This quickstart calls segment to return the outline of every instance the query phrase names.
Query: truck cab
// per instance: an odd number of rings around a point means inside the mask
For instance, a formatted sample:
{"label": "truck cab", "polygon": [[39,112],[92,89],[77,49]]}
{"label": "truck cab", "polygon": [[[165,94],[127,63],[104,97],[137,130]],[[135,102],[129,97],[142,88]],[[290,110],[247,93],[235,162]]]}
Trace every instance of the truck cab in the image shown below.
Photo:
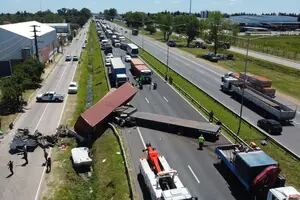
{"label": "truck cab", "polygon": [[117,74],[116,77],[116,87],[119,87],[128,81],[128,76],[125,74]]}
{"label": "truck cab", "polygon": [[238,79],[231,76],[227,74],[223,75],[225,76],[222,76],[221,80],[222,82],[221,86],[221,90],[225,92],[231,92],[232,90],[231,91],[232,87],[232,84],[237,83],[239,80]]}
{"label": "truck cab", "polygon": [[294,187],[288,186],[287,187],[283,187],[270,189],[267,198],[267,200],[300,200],[300,194]]}

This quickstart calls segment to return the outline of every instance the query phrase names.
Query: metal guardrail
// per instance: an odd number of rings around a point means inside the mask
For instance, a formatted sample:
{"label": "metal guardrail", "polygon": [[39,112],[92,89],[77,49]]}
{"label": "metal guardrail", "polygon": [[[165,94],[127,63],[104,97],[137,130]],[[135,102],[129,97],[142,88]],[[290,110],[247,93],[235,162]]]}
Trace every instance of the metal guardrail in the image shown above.
{"label": "metal guardrail", "polygon": [[133,181],[130,175],[129,168],[128,160],[127,159],[126,154],[123,143],[121,137],[119,133],[115,127],[112,123],[108,123],[108,124],[112,129],[114,133],[117,138],[119,144],[121,148],[121,153],[125,162],[124,161],[125,168],[127,179],[128,185],[129,187],[130,199],[133,200],[135,199],[133,189]]}
{"label": "metal guardrail", "polygon": [[[293,157],[298,160],[300,160],[300,157],[295,153],[287,147],[282,144],[271,137],[268,136],[265,132],[261,130],[250,122],[244,119],[242,119],[243,122],[247,124],[251,129],[251,127],[253,128],[262,134],[266,137],[265,140],[267,140],[275,144],[285,151],[287,152]],[[222,107],[231,112],[235,117],[239,117],[239,116],[225,105],[217,100],[213,97],[204,91],[196,85],[178,73],[174,70],[170,68],[169,69],[169,70],[175,73],[197,88],[201,91],[207,96],[219,104],[223,106]],[[176,84],[172,83],[180,92],[190,99],[194,104],[195,105],[202,110],[208,115],[209,111],[201,105],[192,97],[188,94],[180,87]],[[240,142],[249,147],[249,145],[239,137],[230,128],[223,124],[222,123],[222,128],[228,133],[235,139]],[[166,65],[165,63],[159,60],[153,56],[156,60],[160,62],[161,64]],[[214,116],[214,121],[219,121],[219,119]],[[143,50],[152,56],[150,53],[148,53],[144,48]],[[163,75],[165,75],[160,72],[157,72]]]}

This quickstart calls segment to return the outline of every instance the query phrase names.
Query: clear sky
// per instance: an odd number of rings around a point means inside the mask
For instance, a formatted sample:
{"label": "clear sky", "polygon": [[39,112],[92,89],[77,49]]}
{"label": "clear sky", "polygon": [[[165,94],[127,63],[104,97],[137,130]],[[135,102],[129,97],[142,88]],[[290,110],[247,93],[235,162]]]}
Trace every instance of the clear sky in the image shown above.
{"label": "clear sky", "polygon": [[[44,10],[49,9],[53,11],[63,7],[80,9],[84,7],[88,8],[93,12],[98,12],[108,8],[116,8],[120,14],[129,11],[135,11],[154,12],[167,10],[172,11],[182,11],[189,12],[189,4],[190,0],[0,0],[0,12],[8,12],[13,13],[17,11],[25,11],[35,12],[41,9]],[[300,13],[300,0],[192,0],[192,12],[199,12],[203,10],[218,10],[229,13],[239,12],[256,13],[260,14],[263,12],[287,12]]]}

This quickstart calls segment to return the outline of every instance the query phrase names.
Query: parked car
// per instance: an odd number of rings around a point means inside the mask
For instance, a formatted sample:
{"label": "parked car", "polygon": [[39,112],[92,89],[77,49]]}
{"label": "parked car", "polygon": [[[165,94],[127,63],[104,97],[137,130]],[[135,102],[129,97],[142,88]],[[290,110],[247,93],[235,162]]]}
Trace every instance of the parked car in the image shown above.
{"label": "parked car", "polygon": [[73,56],[73,61],[78,61],[79,60],[78,56]]}
{"label": "parked car", "polygon": [[68,55],[65,57],[65,61],[67,62],[72,61],[72,56]]}
{"label": "parked car", "polygon": [[131,60],[131,56],[130,55],[126,55],[125,58],[125,62],[130,62]]}
{"label": "parked car", "polygon": [[39,102],[63,102],[64,100],[64,95],[58,94],[56,92],[52,91],[51,92],[47,92],[42,94],[37,95],[36,97],[36,101]]}
{"label": "parked car", "polygon": [[176,47],[176,42],[172,40],[171,40],[167,42],[167,45],[170,47]]}
{"label": "parked car", "polygon": [[218,61],[220,58],[212,52],[210,52],[204,55],[202,55],[202,59],[203,58],[212,62],[218,62]]}
{"label": "parked car", "polygon": [[270,134],[281,134],[282,130],[282,126],[281,125],[278,121],[271,119],[260,119],[259,121],[258,119],[257,126],[261,128]]}
{"label": "parked car", "polygon": [[78,87],[76,82],[71,82],[69,85],[68,90],[68,94],[76,94],[78,90]]}

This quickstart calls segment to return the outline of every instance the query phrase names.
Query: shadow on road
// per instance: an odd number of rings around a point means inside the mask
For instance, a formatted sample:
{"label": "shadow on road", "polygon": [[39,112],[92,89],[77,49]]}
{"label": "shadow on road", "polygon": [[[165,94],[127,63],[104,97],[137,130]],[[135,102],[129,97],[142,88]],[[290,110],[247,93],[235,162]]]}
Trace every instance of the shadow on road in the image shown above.
{"label": "shadow on road", "polygon": [[144,200],[151,200],[150,192],[149,191],[144,181],[144,179],[142,175],[142,174],[139,173],[137,176],[137,179],[139,183],[140,187],[142,191],[143,197]]}

